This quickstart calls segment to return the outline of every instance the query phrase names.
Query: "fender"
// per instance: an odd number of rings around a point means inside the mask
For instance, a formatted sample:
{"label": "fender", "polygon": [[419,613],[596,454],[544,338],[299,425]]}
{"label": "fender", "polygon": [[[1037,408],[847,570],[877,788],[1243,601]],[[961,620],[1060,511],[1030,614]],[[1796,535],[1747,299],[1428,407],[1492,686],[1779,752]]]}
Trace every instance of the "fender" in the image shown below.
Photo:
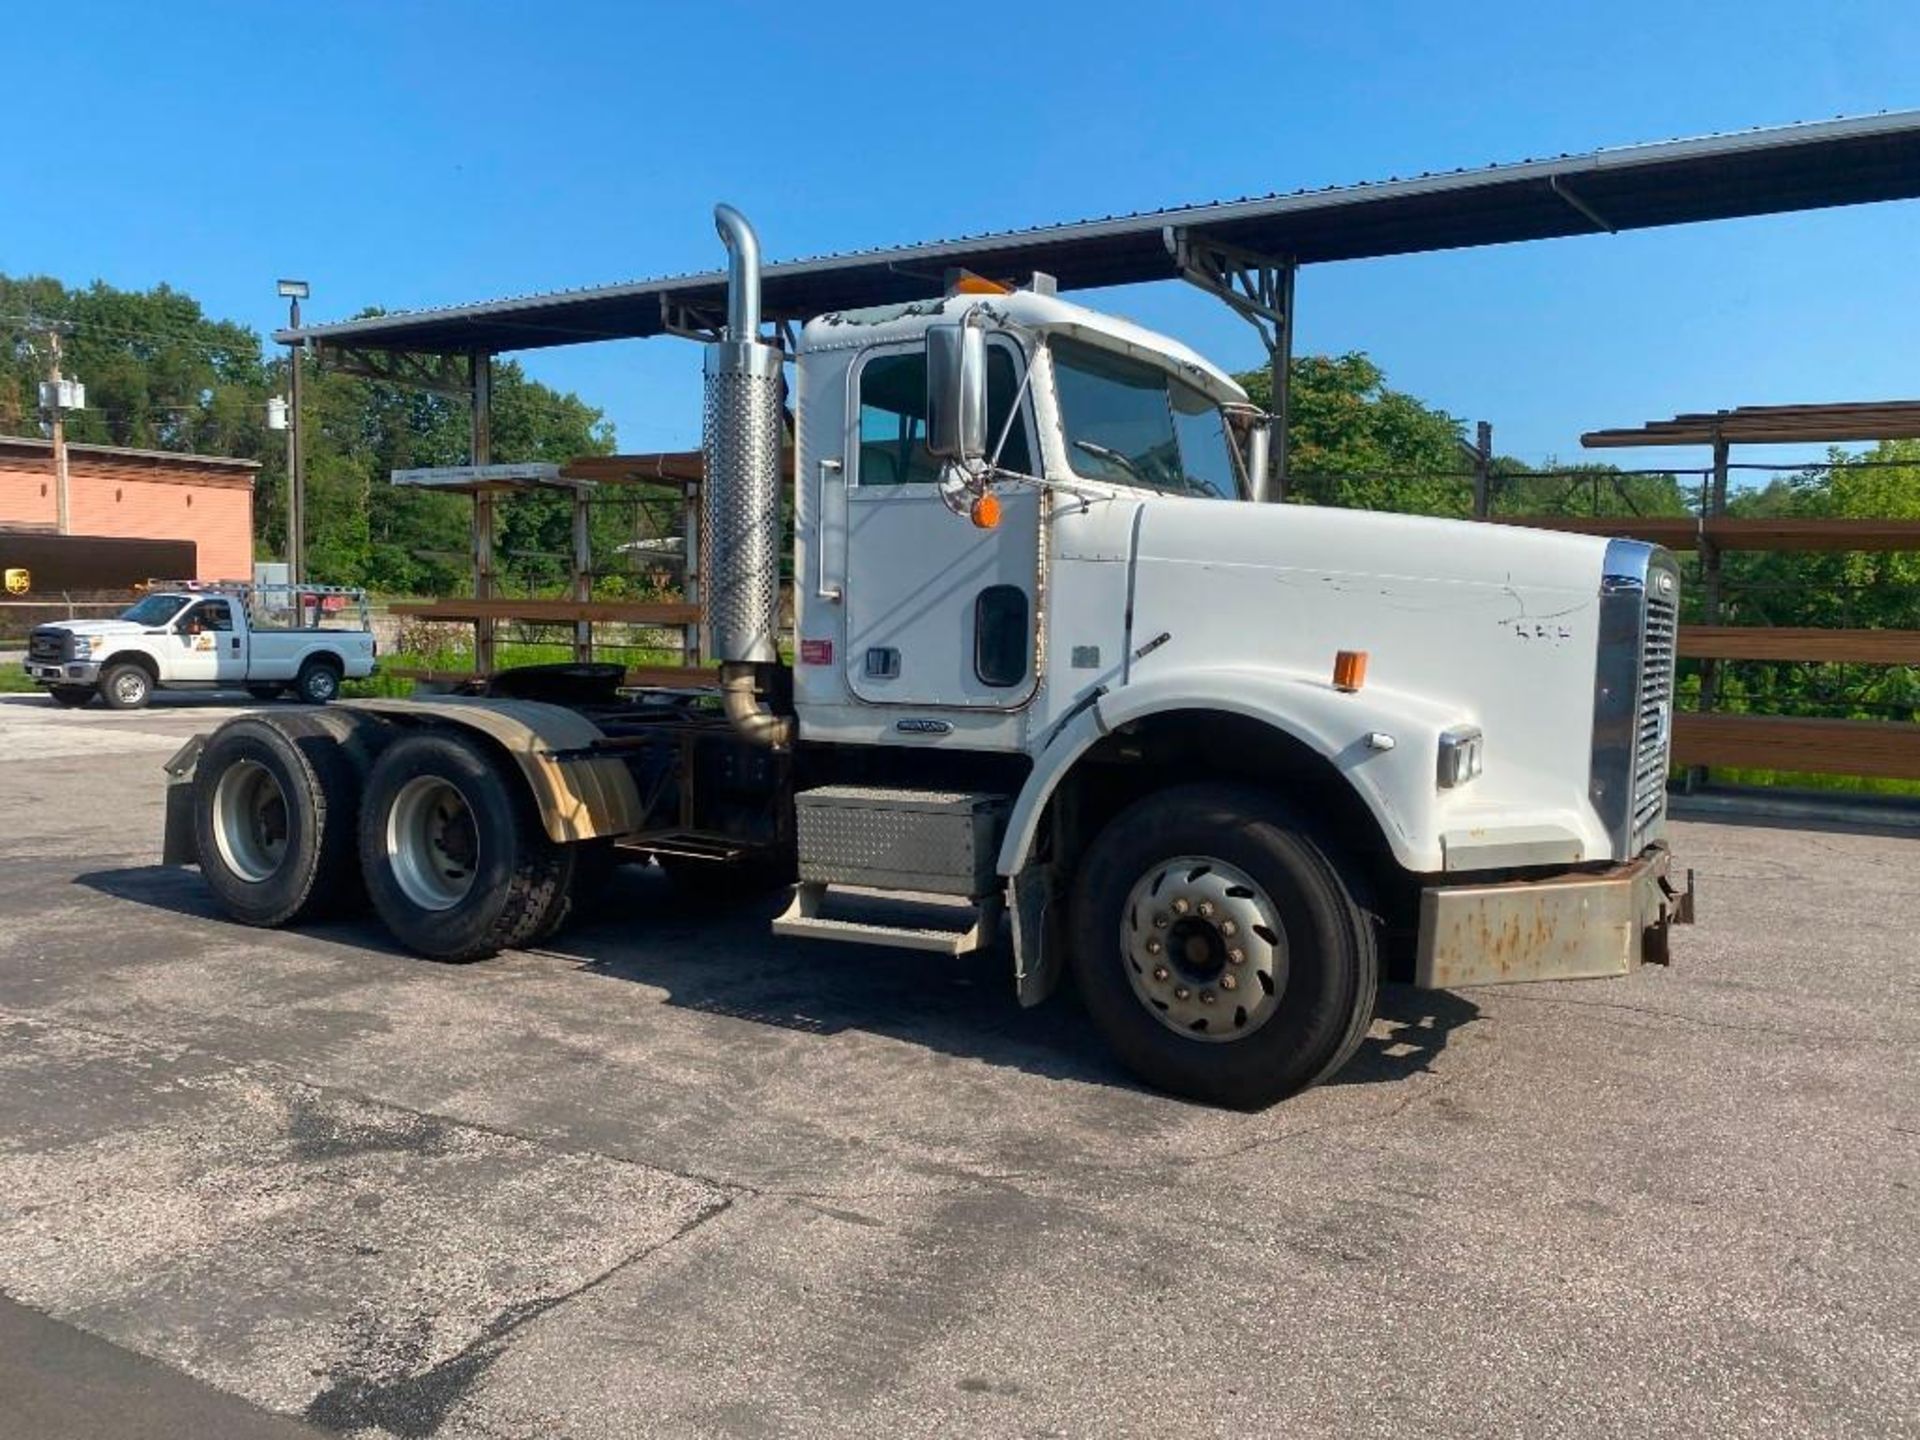
{"label": "fender", "polygon": [[[1330,762],[1349,783],[1375,819],[1398,864],[1411,871],[1438,871],[1444,863],[1434,813],[1434,768],[1440,731],[1469,717],[1421,697],[1373,685],[1352,693],[1335,690],[1326,680],[1283,671],[1224,667],[1176,670],[1125,686],[1079,713],[1034,756],[1034,766],[1013,807],[997,863],[998,873],[1010,879],[1025,866],[1047,801],[1081,756],[1102,738],[1126,723],[1173,711],[1213,710],[1256,719],[1295,739]],[[1376,748],[1369,736],[1391,737],[1391,749]]]}
{"label": "fender", "polygon": [[643,806],[629,770],[617,758],[582,754],[605,736],[597,726],[574,711],[541,702],[501,698],[438,697],[429,699],[358,700],[338,702],[341,708],[369,713],[400,722],[424,720],[466,728],[487,737],[513,759],[529,786],[546,833],[557,844],[624,835],[642,828]]}

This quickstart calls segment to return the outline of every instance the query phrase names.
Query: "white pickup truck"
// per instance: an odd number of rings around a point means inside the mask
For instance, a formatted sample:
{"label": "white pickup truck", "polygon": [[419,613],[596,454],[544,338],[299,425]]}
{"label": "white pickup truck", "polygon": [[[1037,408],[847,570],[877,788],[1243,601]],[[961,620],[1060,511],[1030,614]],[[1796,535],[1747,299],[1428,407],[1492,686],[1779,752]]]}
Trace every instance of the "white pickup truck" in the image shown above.
{"label": "white pickup truck", "polygon": [[375,670],[377,653],[364,591],[325,586],[271,587],[232,586],[210,591],[154,590],[115,619],[74,621],[38,627],[30,634],[25,673],[64,706],[84,706],[98,693],[111,709],[144,708],[156,688],[245,689],[262,700],[290,691],[302,701],[320,705],[336,698],[342,679],[367,677]]}

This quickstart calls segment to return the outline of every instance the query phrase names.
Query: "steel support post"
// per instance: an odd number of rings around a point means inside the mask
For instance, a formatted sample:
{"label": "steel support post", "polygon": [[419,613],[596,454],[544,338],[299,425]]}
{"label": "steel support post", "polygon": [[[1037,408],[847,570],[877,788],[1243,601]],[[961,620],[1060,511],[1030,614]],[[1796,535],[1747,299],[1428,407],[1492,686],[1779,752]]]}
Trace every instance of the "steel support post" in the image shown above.
{"label": "steel support post", "polygon": [[1273,430],[1269,448],[1269,472],[1262,498],[1276,502],[1284,498],[1289,471],[1290,370],[1292,355],[1296,262],[1290,257],[1268,256],[1245,250],[1180,227],[1167,227],[1162,236],[1182,278],[1221,300],[1256,329],[1268,354],[1272,396],[1270,406]]}
{"label": "steel support post", "polygon": [[[1722,609],[1722,554],[1703,526],[1699,545],[1702,585],[1702,623],[1708,625],[1720,624]],[[1728,497],[1730,444],[1716,429],[1713,441],[1713,469],[1702,520],[1709,521],[1724,515]],[[1699,713],[1711,713],[1715,708],[1718,696],[1720,660],[1705,657],[1702,661]],[[1709,773],[1706,766],[1689,767],[1684,784],[1689,791],[1706,782]]]}
{"label": "steel support post", "polygon": [[[470,354],[470,463],[477,466],[491,463],[492,355],[480,350]],[[477,489],[473,496],[472,538],[475,599],[488,600],[496,597],[494,566],[495,495],[485,489]],[[479,617],[475,621],[475,672],[484,676],[493,673],[496,658],[495,623],[491,618]]]}
{"label": "steel support post", "polygon": [[[576,485],[573,492],[572,507],[572,593],[577,602],[589,602],[592,597],[590,513],[587,488],[583,485]],[[593,625],[591,619],[576,620],[574,628],[573,657],[577,663],[590,663],[593,658]]]}

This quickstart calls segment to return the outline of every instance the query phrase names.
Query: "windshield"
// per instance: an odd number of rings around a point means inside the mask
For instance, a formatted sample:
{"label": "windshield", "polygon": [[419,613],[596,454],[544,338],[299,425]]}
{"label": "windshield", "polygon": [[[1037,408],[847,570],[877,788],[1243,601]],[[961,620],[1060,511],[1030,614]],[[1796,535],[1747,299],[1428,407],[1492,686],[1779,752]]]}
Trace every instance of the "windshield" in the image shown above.
{"label": "windshield", "polygon": [[1241,493],[1225,416],[1201,391],[1151,365],[1057,336],[1051,343],[1059,402],[1073,469],[1084,477],[1169,492],[1232,499]]}
{"label": "windshield", "polygon": [[156,627],[166,625],[187,602],[182,596],[154,594],[147,596],[122,613],[119,618],[149,627]]}

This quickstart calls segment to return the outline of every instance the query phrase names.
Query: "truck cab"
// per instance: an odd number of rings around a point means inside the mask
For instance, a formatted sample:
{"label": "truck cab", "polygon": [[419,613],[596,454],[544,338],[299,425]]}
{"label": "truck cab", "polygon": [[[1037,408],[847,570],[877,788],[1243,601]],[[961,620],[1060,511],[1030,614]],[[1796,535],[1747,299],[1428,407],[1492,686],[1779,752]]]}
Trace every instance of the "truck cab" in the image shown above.
{"label": "truck cab", "polygon": [[30,636],[24,671],[59,704],[78,708],[99,696],[110,709],[144,708],[155,689],[245,689],[262,699],[290,691],[307,703],[326,703],[337,696],[341,679],[370,675],[376,663],[364,592],[338,587],[255,587],[236,584],[209,588],[154,588],[115,619],[74,621],[37,627]]}
{"label": "truck cab", "polygon": [[[1431,987],[1620,975],[1665,955],[1669,926],[1692,919],[1691,885],[1676,883],[1664,835],[1678,571],[1666,553],[1637,542],[1259,501],[1268,423],[1228,375],[1179,343],[1033,288],[962,282],[940,297],[812,319],[789,354],[762,336],[756,237],[737,211],[718,209],[730,261],[727,325],[708,347],[704,479],[686,550],[718,691],[622,693],[613,677],[506,672],[477,696],[354,702],[335,726],[336,763],[246,720],[187,748],[171,767],[168,856],[196,862],[233,915],[263,925],[298,919],[355,852],[374,909],[404,944],[435,959],[470,960],[542,937],[566,919],[570,893],[625,856],[744,884],[793,884],[775,934],[953,954],[999,945],[1004,929],[1020,1001],[1038,1004],[1070,966],[1091,1017],[1123,1062],[1154,1085],[1219,1104],[1262,1105],[1334,1073],[1365,1035],[1383,975]],[[875,894],[946,906],[941,918],[879,919],[860,907]],[[790,565],[780,552],[789,453],[794,519]]]}

